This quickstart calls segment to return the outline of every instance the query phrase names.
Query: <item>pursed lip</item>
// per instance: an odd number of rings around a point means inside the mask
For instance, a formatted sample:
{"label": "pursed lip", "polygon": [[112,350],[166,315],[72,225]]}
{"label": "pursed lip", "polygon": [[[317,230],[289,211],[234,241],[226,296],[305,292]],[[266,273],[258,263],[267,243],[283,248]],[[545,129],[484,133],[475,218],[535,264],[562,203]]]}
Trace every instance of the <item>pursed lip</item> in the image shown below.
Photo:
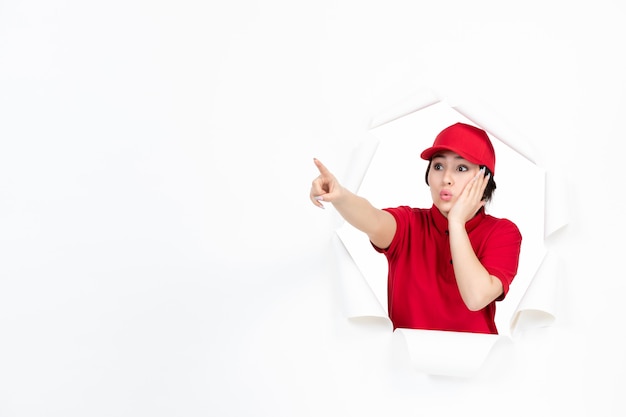
{"label": "pursed lip", "polygon": [[445,201],[449,201],[452,199],[452,195],[451,191],[447,190],[441,190],[439,194],[440,198]]}

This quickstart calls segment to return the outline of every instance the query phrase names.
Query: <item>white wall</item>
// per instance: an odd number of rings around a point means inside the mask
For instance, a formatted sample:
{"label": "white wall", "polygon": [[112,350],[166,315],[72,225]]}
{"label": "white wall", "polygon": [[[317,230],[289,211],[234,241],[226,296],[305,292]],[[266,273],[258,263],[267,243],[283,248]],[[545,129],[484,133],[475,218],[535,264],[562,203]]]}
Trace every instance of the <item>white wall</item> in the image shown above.
{"label": "white wall", "polygon": [[[209,415],[222,416],[457,415],[622,415],[626,412],[622,293],[626,288],[621,264],[624,209],[622,155],[626,63],[622,57],[626,8],[617,2],[384,1],[236,1],[230,2],[113,0],[108,2],[11,0],[0,2],[0,416],[66,416]],[[570,223],[549,244],[564,262],[556,324],[531,331],[495,350],[479,375],[469,380],[428,376],[410,369],[405,350],[387,327],[347,321],[342,314],[331,240],[338,221],[331,208],[321,212],[308,202],[309,184],[316,174],[311,158],[319,157],[343,179],[353,150],[379,106],[422,87],[443,88],[489,106],[530,139],[547,168],[563,175],[571,209]]]}

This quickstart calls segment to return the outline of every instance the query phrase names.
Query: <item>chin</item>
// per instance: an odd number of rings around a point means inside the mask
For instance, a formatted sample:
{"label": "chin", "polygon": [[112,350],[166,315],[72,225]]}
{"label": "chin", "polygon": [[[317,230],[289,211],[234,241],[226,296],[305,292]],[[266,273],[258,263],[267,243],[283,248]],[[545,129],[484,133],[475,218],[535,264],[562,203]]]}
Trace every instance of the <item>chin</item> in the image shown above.
{"label": "chin", "polygon": [[434,204],[439,210],[446,218],[452,206],[453,205],[449,202],[436,201]]}

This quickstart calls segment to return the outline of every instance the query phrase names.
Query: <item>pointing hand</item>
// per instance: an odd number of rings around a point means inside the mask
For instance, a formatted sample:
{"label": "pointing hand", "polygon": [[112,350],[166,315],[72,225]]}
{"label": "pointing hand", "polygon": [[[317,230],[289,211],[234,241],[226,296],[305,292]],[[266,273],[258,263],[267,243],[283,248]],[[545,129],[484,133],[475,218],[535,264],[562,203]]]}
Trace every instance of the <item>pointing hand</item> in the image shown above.
{"label": "pointing hand", "polygon": [[324,208],[322,201],[331,202],[335,201],[336,199],[340,197],[342,190],[341,186],[333,174],[318,160],[314,158],[314,162],[321,174],[313,180],[310,193],[310,198],[313,204],[321,208]]}

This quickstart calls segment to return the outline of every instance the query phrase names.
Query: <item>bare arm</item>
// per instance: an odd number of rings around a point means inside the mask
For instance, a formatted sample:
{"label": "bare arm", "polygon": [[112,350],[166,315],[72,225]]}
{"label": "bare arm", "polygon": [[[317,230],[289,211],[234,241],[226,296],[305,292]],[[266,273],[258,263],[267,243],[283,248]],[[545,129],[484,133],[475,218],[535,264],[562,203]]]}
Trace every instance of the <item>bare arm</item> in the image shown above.
{"label": "bare arm", "polygon": [[485,204],[481,199],[488,180],[481,172],[475,179],[468,183],[458,201],[448,214],[448,225],[450,240],[450,247],[457,284],[462,297],[469,310],[476,311],[482,309],[502,294],[503,289],[502,282],[496,277],[490,274],[482,265],[474,252],[464,224]]}
{"label": "bare arm", "polygon": [[469,310],[477,311],[485,307],[502,294],[503,288],[502,282],[497,277],[490,275],[480,262],[474,252],[465,228],[465,224],[449,224],[450,244],[454,270],[458,287],[462,297]]}
{"label": "bare arm", "polygon": [[395,219],[390,213],[376,208],[364,198],[353,193],[342,186],[328,169],[319,161],[319,160],[314,159],[315,164],[321,174],[313,181],[310,193],[310,200],[317,206],[323,208],[322,201],[330,202],[345,220],[356,228],[367,234],[371,242],[378,247],[387,248],[391,243],[396,231],[396,224]]}

